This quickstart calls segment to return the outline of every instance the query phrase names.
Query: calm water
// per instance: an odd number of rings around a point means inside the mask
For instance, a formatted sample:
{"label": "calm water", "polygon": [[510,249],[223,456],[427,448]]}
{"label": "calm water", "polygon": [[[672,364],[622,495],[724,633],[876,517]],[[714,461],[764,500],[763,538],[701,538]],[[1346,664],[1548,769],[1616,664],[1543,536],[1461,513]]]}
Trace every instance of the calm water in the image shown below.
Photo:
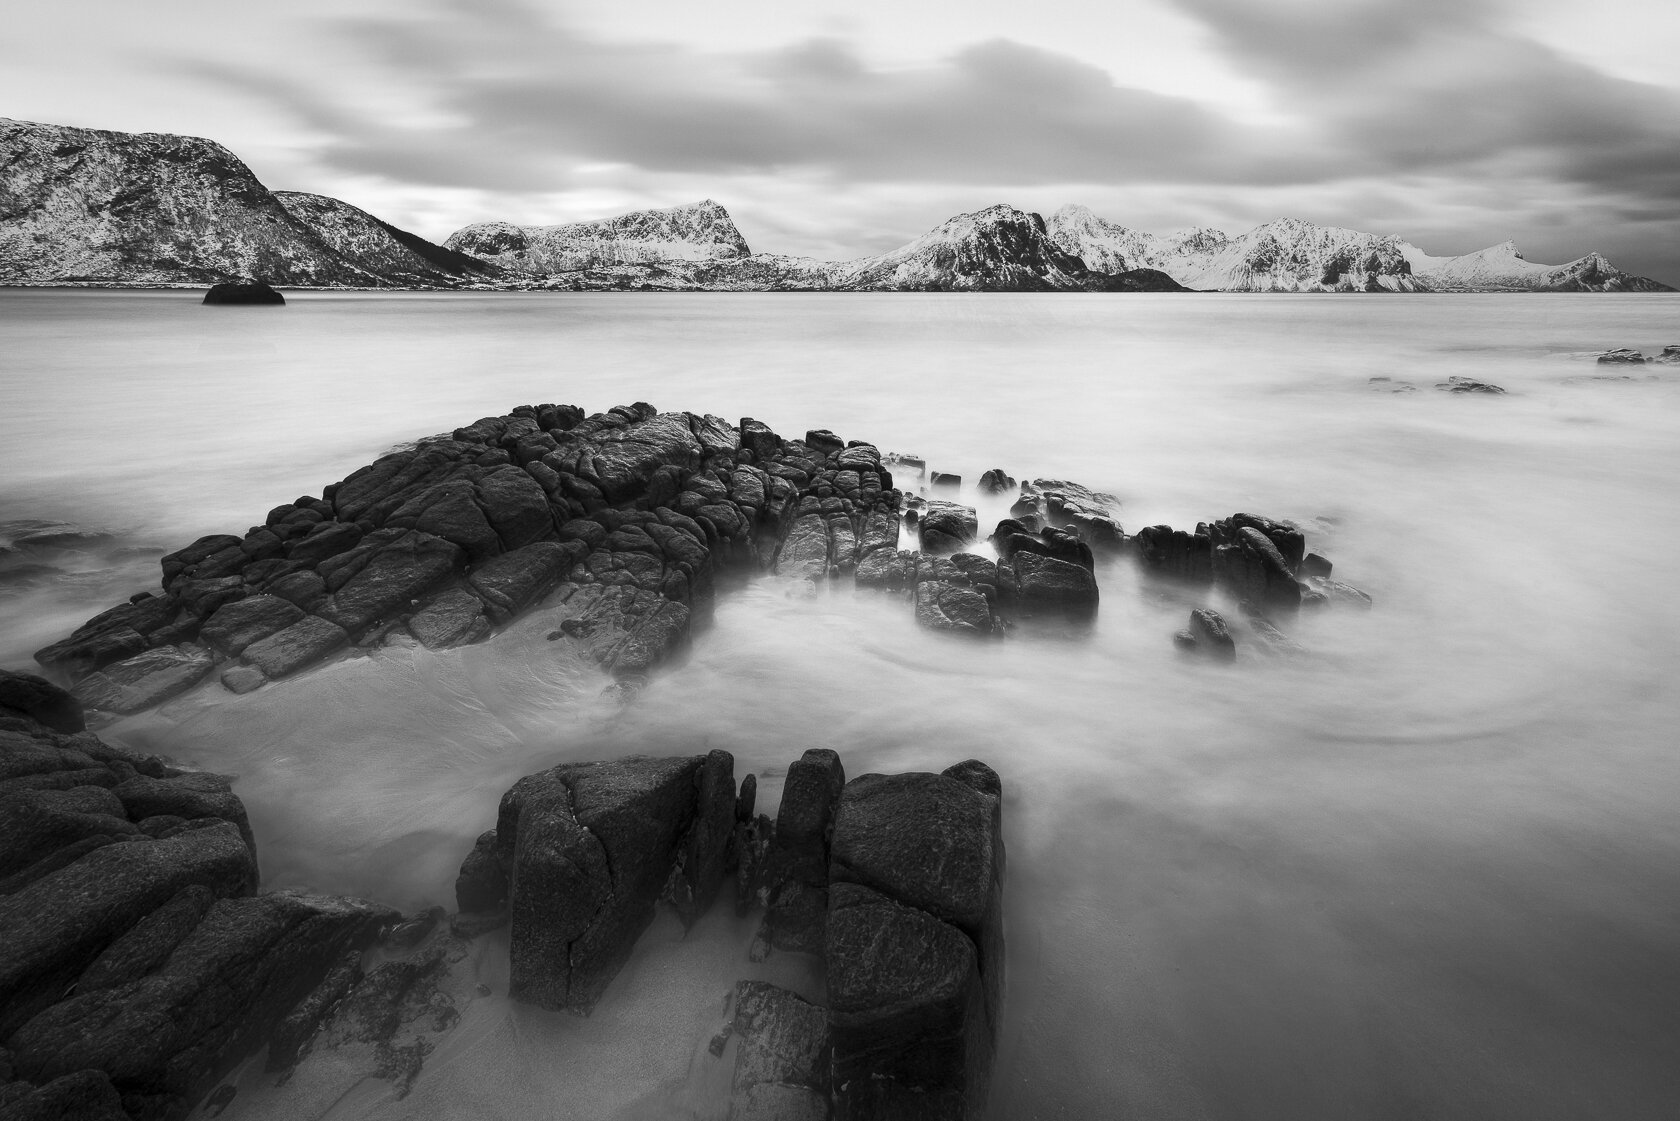
{"label": "calm water", "polygon": [[[1377,610],[1307,619],[1294,632],[1312,656],[1289,663],[1246,657],[1224,670],[1179,661],[1169,640],[1194,602],[1117,564],[1101,571],[1102,611],[1093,633],[967,645],[919,633],[904,602],[847,592],[812,595],[767,578],[725,596],[691,654],[622,713],[597,700],[604,678],[544,643],[540,617],[462,652],[383,652],[237,699],[211,689],[109,729],[110,737],[232,774],[253,816],[267,884],[365,893],[408,907],[450,900],[455,867],[513,778],[558,759],[725,746],[777,796],[782,767],[810,744],[838,747],[850,771],[936,769],[972,754],[992,763],[1006,787],[1008,1006],[993,1095],[995,1118],[1669,1118],[1680,1101],[1680,602],[1674,595],[1680,546],[1680,366],[1604,382],[1587,352],[1680,342],[1680,297],[1509,296],[297,295],[285,310],[201,309],[192,293],[0,292],[0,570],[0,665],[27,666],[29,652],[156,578],[156,556],[206,532],[240,532],[272,507],[341,477],[394,443],[543,400],[601,409],[628,401],[763,420],[786,435],[822,426],[975,478],[983,468],[1072,478],[1121,495],[1127,528],[1252,511],[1295,520]],[[273,1090],[250,1080],[230,1116],[690,1117],[716,1108],[689,1073],[731,979],[745,974],[743,925],[719,914],[684,939],[661,923],[594,1018],[574,1021],[479,998],[403,1102],[377,1084]],[[1452,397],[1429,387],[1455,374],[1505,385],[1505,397]],[[1372,392],[1378,375],[1416,383],[1413,394]],[[473,965],[498,994],[493,946]],[[82,534],[29,545],[31,531]]]}

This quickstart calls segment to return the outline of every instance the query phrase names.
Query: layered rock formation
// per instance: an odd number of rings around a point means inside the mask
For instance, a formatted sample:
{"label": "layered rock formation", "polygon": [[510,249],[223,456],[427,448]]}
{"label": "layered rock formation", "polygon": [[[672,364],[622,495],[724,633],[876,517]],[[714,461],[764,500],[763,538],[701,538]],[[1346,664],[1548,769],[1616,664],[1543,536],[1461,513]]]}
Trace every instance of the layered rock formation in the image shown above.
{"label": "layered rock formation", "polygon": [[865,775],[848,782],[835,752],[813,748],[790,767],[777,819],[746,830],[751,799],[737,799],[728,754],[564,765],[522,780],[504,796],[497,823],[464,862],[457,892],[462,911],[504,912],[511,922],[512,995],[540,1006],[588,1013],[627,958],[661,897],[689,918],[703,910],[730,871],[752,868],[743,881],[747,901],[765,904],[763,931],[750,952],[755,961],[774,951],[810,954],[822,961],[829,988],[827,1006],[763,981],[742,981],[734,992],[731,1018],[711,1049],[714,1056],[733,1061],[731,1115],[737,1121],[918,1118],[952,1119],[982,1117],[1002,1007],[1002,786],[992,769],[973,759],[936,774]]}
{"label": "layered rock formation", "polygon": [[362,901],[289,893],[256,895],[257,861],[244,809],[220,776],[186,772],[112,748],[84,730],[74,700],[38,678],[0,672],[0,1048],[0,1113],[8,1117],[65,1117],[170,1121],[184,1117],[225,1072],[266,1043],[270,1034],[345,953],[360,950],[397,917],[393,911]]}

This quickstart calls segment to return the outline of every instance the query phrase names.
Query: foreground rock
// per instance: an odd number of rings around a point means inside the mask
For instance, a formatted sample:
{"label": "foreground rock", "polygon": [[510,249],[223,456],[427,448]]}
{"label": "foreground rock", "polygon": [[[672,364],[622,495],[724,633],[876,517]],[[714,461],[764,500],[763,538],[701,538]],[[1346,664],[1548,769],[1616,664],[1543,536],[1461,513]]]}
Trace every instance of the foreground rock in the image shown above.
{"label": "foreground rock", "polygon": [[727,754],[563,765],[519,781],[504,798],[496,830],[482,838],[464,863],[457,891],[463,911],[505,909],[512,921],[511,995],[542,1006],[588,1012],[623,965],[660,899],[691,919],[712,900],[726,871],[750,869],[750,897],[766,905],[761,933],[749,955],[757,961],[774,952],[807,955],[821,962],[829,983],[827,1006],[761,980],[738,984],[729,1019],[709,1050],[720,1058],[734,1045],[731,1116],[739,1121],[980,1117],[1003,1008],[1001,780],[989,767],[973,759],[936,774],[865,775],[847,782],[837,754],[813,748],[790,766],[776,822],[752,817],[751,782],[736,796]]}
{"label": "foreground rock", "polygon": [[395,913],[360,901],[295,894],[253,895],[259,874],[245,812],[222,778],[171,769],[155,758],[128,755],[75,728],[80,720],[73,699],[36,678],[0,672],[0,1042],[9,1057],[0,1102],[7,1116],[109,1117],[164,1121],[184,1117],[219,1077],[266,1042],[271,1031],[345,952],[366,945]]}

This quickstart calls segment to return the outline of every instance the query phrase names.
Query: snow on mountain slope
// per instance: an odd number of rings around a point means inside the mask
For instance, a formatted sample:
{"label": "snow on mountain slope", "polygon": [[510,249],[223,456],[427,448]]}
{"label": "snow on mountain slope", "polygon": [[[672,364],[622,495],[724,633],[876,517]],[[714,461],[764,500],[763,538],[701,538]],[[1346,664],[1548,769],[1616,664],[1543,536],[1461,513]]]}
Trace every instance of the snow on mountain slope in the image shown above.
{"label": "snow on mountain slope", "polygon": [[942,291],[971,290],[1002,291],[1156,290],[1177,288],[1167,278],[1142,275],[1126,278],[1093,271],[1078,257],[1068,253],[1052,240],[1043,217],[1002,204],[969,214],[958,215],[897,250],[833,266],[833,285],[845,289]]}
{"label": "snow on mountain slope", "polygon": [[1450,257],[1431,257],[1413,245],[1404,245],[1414,275],[1432,291],[1488,291],[1511,290],[1542,291],[1664,291],[1673,290],[1657,281],[1623,272],[1597,252],[1562,265],[1552,266],[1525,261],[1514,242],[1509,241],[1468,254]]}
{"label": "snow on mountain slope", "polygon": [[1213,230],[1192,230],[1162,237],[1129,229],[1097,216],[1084,206],[1067,206],[1056,212],[1049,225],[1052,240],[1097,272],[1129,267],[1155,267],[1191,289],[1234,291],[1667,291],[1656,281],[1623,273],[1597,253],[1558,267],[1524,261],[1512,242],[1458,257],[1432,257],[1396,236],[1319,225],[1291,218],[1275,220],[1233,238]]}
{"label": "snow on mountain slope", "polygon": [[209,140],[165,134],[130,134],[0,119],[0,282],[19,283],[192,284],[251,277],[282,285],[383,286],[389,281],[344,259],[310,228],[295,219],[232,152]]}
{"label": "snow on mountain slope", "polygon": [[638,211],[608,219],[548,226],[522,227],[505,222],[477,223],[457,231],[444,242],[446,248],[471,255],[520,274],[542,276],[606,266],[725,260],[751,256],[750,249],[724,207],[709,199],[693,204],[660,210]]}
{"label": "snow on mountain slope", "polygon": [[322,195],[276,190],[273,195],[293,218],[311,230],[345,259],[364,269],[401,283],[415,285],[450,285],[456,282],[500,276],[501,269],[470,255],[449,250],[383,222],[375,216],[341,200]]}

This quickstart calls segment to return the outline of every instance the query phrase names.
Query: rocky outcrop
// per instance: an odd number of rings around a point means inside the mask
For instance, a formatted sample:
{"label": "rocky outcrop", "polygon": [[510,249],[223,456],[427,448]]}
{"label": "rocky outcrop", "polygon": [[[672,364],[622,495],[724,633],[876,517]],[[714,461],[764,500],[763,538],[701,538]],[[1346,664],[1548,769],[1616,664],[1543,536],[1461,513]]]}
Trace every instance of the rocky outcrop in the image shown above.
{"label": "rocky outcrop", "polygon": [[345,952],[365,946],[396,914],[361,901],[286,893],[256,895],[257,859],[243,808],[219,776],[179,771],[154,758],[129,755],[76,728],[74,700],[38,679],[0,675],[0,927],[0,1041],[10,1061],[0,1099],[7,1116],[79,1116],[166,1121],[184,1117],[221,1075],[264,1044],[272,1030]]}
{"label": "rocky outcrop", "polygon": [[392,225],[355,206],[336,198],[303,192],[275,191],[273,196],[292,217],[315,234],[345,260],[366,271],[406,287],[455,287],[462,283],[496,279],[503,275],[501,268],[468,254],[457,252]]}
{"label": "rocky outcrop", "polygon": [[733,865],[732,852],[737,799],[731,756],[715,750],[708,755],[660,759],[635,757],[600,763],[564,764],[521,780],[503,797],[495,830],[485,835],[464,863],[456,888],[462,911],[491,911],[506,905],[511,922],[511,996],[545,1008],[589,1012],[623,964],[663,898],[690,923],[712,905]]}
{"label": "rocky outcrop", "polygon": [[[519,781],[503,799],[496,830],[483,836],[463,864],[458,890],[461,907],[505,908],[511,919],[511,990],[516,999],[585,1013],[595,1006],[662,900],[691,920],[711,902],[726,871],[753,868],[749,903],[766,909],[749,955],[756,962],[773,953],[805,954],[821,961],[828,980],[826,1004],[762,981],[742,981],[733,992],[728,1019],[708,1050],[732,1063],[730,1116],[741,1121],[982,1117],[1003,993],[1001,780],[987,765],[971,759],[937,774],[866,775],[849,781],[835,752],[812,748],[789,767],[776,820],[753,816],[752,780],[735,793],[727,754],[563,765]],[[493,925],[463,913],[451,927]]]}

